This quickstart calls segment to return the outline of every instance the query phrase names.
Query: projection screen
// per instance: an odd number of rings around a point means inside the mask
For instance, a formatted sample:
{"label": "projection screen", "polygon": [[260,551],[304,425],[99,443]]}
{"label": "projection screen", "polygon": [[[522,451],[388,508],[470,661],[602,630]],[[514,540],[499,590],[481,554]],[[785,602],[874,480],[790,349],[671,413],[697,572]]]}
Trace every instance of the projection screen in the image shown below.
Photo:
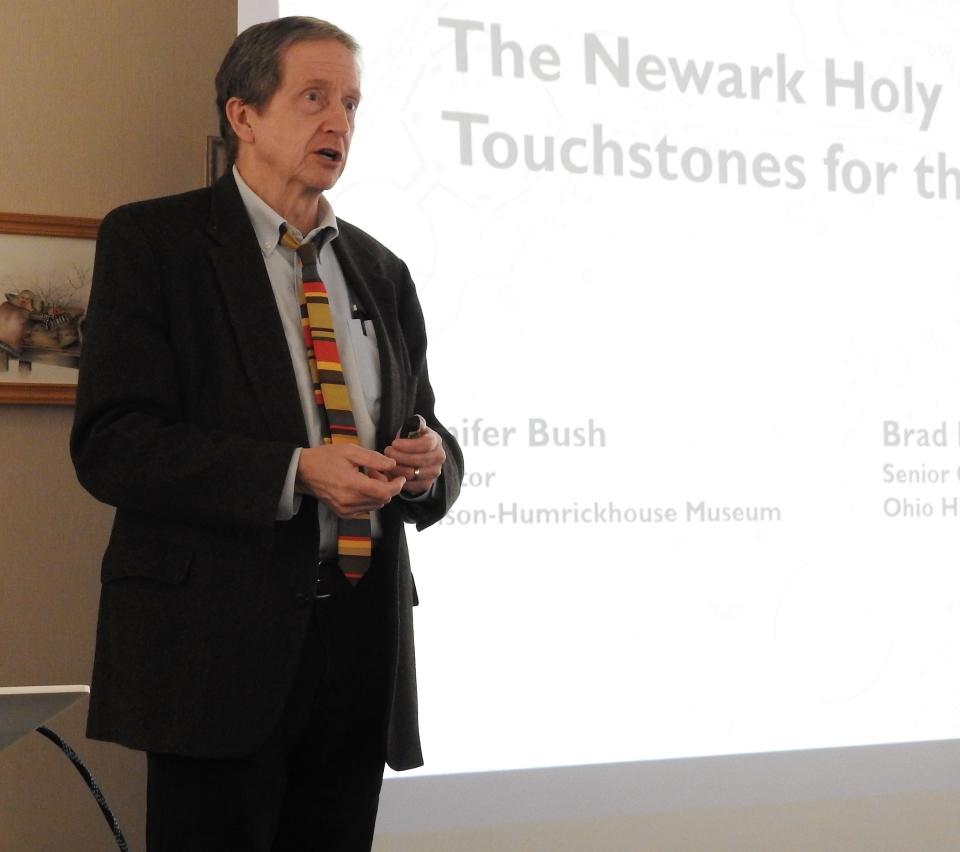
{"label": "projection screen", "polygon": [[420,599],[416,629],[426,775],[516,771],[952,739],[960,733],[960,594],[956,550],[960,516],[960,291],[954,249],[960,182],[959,10],[937,0],[816,2],[679,0],[672,3],[353,2],[331,10],[314,2],[282,0],[277,13],[330,16],[363,44],[363,96],[348,170],[330,196],[337,214],[370,232],[408,261],[424,307],[438,412],[462,442],[468,472],[461,498],[444,523],[410,538]]}

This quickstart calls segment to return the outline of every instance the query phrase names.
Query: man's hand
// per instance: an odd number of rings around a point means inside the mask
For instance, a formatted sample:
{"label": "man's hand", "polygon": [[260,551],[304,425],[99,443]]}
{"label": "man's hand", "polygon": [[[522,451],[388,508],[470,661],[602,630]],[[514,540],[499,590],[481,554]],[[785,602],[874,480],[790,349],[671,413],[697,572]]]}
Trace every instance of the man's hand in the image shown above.
{"label": "man's hand", "polygon": [[404,492],[410,494],[420,494],[429,491],[440,474],[446,457],[440,435],[425,425],[415,438],[396,438],[385,450],[385,455],[396,462],[396,467],[386,475],[405,479]]}
{"label": "man's hand", "polygon": [[295,491],[311,495],[326,505],[339,517],[345,518],[380,509],[399,493],[407,480],[396,472],[397,462],[377,452],[357,445],[331,445],[302,449],[297,469]]}

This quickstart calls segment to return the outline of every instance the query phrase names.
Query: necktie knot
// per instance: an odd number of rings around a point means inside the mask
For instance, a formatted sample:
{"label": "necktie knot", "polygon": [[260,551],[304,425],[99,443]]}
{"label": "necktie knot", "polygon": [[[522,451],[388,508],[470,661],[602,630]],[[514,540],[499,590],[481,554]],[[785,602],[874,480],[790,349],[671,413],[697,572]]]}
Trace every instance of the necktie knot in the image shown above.
{"label": "necktie knot", "polygon": [[312,239],[301,241],[285,226],[282,226],[281,245],[296,251],[302,266],[302,276],[304,281],[313,282],[321,280],[319,268],[319,250],[317,241],[322,238],[323,230]]}
{"label": "necktie knot", "polygon": [[319,255],[316,243],[312,239],[299,244],[296,249],[297,254],[301,260],[303,281],[308,282],[316,282],[321,280],[319,265]]}
{"label": "necktie knot", "polygon": [[305,265],[318,263],[318,252],[316,244],[311,240],[297,244],[296,251],[302,263]]}

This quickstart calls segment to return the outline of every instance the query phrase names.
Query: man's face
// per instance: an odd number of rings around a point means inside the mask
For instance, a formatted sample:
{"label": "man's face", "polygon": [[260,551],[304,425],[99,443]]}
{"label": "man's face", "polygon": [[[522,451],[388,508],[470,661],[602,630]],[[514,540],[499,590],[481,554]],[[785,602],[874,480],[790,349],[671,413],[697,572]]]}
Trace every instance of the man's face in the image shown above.
{"label": "man's face", "polygon": [[248,110],[249,122],[253,132],[253,144],[243,146],[257,169],[265,172],[274,180],[308,190],[324,191],[332,187],[344,169],[353,132],[355,115],[360,99],[359,77],[355,57],[345,46],[334,40],[296,42],[285,50],[281,63],[281,83],[267,104],[260,110]]}

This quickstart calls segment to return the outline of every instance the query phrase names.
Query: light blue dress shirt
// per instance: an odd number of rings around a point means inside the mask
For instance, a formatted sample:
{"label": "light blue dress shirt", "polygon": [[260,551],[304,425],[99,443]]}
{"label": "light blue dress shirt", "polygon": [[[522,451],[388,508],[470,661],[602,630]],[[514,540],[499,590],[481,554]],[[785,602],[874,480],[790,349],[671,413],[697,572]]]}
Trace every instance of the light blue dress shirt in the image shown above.
{"label": "light blue dress shirt", "polygon": [[[328,293],[343,371],[361,444],[373,450],[380,413],[381,387],[377,341],[372,321],[353,318],[356,301],[347,285],[331,244],[338,236],[336,218],[327,198],[320,196],[317,227],[305,235],[289,224],[248,186],[234,165],[233,174],[257,238],[276,301],[291,358],[310,446],[321,445],[320,421],[304,347],[300,307],[300,264],[295,251],[280,244],[281,226],[287,227],[298,240],[310,239],[323,231],[319,255],[321,274]],[[301,449],[297,449],[292,456],[277,515],[278,520],[289,520],[299,508],[300,496],[293,492]],[[320,556],[336,555],[337,517],[325,505],[319,504]],[[380,537],[378,512],[370,514],[373,539]]]}

